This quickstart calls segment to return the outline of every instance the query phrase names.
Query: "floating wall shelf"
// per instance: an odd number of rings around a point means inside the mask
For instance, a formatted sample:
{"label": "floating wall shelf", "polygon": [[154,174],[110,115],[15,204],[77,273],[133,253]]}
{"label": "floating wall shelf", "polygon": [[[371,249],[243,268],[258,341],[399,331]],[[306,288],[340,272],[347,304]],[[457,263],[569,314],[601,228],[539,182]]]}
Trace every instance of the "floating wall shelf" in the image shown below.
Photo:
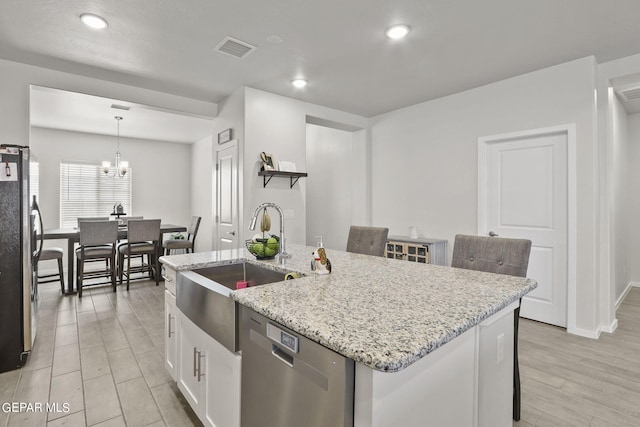
{"label": "floating wall shelf", "polygon": [[259,171],[258,175],[263,177],[263,187],[266,187],[272,178],[276,176],[281,177],[290,177],[290,189],[298,182],[299,178],[308,176],[308,174],[303,172],[295,172],[273,171],[269,170],[267,171],[263,170]]}

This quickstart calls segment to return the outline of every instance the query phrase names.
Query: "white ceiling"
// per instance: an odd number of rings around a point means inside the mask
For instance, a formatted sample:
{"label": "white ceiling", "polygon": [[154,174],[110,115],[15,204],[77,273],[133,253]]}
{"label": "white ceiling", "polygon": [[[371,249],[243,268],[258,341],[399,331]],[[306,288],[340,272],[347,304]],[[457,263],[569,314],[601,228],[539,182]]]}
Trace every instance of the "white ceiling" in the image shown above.
{"label": "white ceiling", "polygon": [[[123,117],[120,124],[120,135],[124,137],[181,143],[194,143],[212,134],[213,119],[186,114],[118,100],[36,86],[32,86],[30,98],[30,122],[32,126],[106,135],[117,135],[117,123],[115,116]],[[130,107],[128,111],[112,108],[113,105]]]}
{"label": "white ceiling", "polygon": [[[277,1],[249,0],[155,0],[151,2],[100,0],[43,0],[37,1],[1,0],[0,29],[0,57],[16,61],[218,103],[238,87],[244,85],[365,116],[371,116],[588,55],[594,55],[600,63],[640,52],[640,0],[528,0],[329,0],[319,1],[281,0]],[[226,36],[232,36],[258,47],[243,60],[216,52],[212,49]],[[83,11],[102,15],[109,23],[108,30],[98,31],[87,29],[78,18]],[[384,36],[385,27],[396,23],[407,23],[412,29],[408,39],[392,42]],[[294,89],[289,82],[296,77],[308,78],[310,84],[302,90]],[[273,44],[270,36],[277,36],[283,41]]]}

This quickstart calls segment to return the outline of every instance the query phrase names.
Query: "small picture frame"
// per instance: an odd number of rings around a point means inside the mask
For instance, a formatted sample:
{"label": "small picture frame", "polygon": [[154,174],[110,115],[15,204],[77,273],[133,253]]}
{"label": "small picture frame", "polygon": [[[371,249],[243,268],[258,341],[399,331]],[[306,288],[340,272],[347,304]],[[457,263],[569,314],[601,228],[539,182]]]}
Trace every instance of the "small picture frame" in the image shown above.
{"label": "small picture frame", "polygon": [[273,155],[263,152],[261,152],[260,156],[263,163],[263,169],[266,171],[273,171],[277,170],[276,164],[277,166],[277,164],[273,156]]}
{"label": "small picture frame", "polygon": [[294,162],[280,160],[278,163],[279,167],[279,171],[286,172],[297,172],[296,165]]}
{"label": "small picture frame", "polygon": [[232,138],[232,129],[230,128],[223,131],[218,134],[218,144],[222,144],[231,140]]}

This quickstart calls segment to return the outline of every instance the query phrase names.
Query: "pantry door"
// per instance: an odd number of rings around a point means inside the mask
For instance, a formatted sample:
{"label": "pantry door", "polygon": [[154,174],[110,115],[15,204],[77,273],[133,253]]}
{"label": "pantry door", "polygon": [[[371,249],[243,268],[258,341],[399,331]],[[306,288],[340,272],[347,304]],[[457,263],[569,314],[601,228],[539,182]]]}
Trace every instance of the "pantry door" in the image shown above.
{"label": "pantry door", "polygon": [[569,171],[568,152],[571,127],[561,127],[479,139],[478,234],[532,240],[532,245],[527,276],[537,281],[539,287],[523,298],[520,316],[563,327],[567,327],[569,283],[569,233],[568,220],[569,192],[568,179]]}
{"label": "pantry door", "polygon": [[238,213],[238,171],[237,140],[233,140],[216,147],[215,155],[216,167],[216,227],[215,250],[235,249],[240,247],[238,241],[240,235],[238,227],[239,226]]}

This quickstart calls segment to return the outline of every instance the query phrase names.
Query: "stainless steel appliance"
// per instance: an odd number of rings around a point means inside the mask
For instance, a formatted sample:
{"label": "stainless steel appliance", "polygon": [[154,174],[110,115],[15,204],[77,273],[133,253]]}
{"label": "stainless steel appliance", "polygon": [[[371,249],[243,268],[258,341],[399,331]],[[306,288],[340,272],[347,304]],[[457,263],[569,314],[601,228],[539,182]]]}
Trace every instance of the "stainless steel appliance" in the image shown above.
{"label": "stainless steel appliance", "polygon": [[35,203],[33,212],[30,205],[29,180],[29,168],[30,152],[28,147],[9,146],[1,145],[0,150],[0,326],[0,373],[24,366],[35,339],[35,313],[37,298],[34,277],[33,261],[39,256],[41,232],[37,233],[33,225],[37,224],[41,231],[39,212]]}
{"label": "stainless steel appliance", "polygon": [[284,280],[286,272],[272,270],[261,266],[245,262],[231,264],[179,272],[177,279],[177,306],[184,314],[204,331],[233,353],[238,351],[238,333],[237,329],[238,319],[237,310],[238,304],[229,297],[231,291],[236,289],[236,282],[241,281],[246,282],[248,286],[258,286]]}
{"label": "stainless steel appliance", "polygon": [[324,427],[353,426],[354,370],[354,362],[298,334],[244,306],[240,306],[240,348],[242,352],[241,391],[241,418],[243,427]]}

